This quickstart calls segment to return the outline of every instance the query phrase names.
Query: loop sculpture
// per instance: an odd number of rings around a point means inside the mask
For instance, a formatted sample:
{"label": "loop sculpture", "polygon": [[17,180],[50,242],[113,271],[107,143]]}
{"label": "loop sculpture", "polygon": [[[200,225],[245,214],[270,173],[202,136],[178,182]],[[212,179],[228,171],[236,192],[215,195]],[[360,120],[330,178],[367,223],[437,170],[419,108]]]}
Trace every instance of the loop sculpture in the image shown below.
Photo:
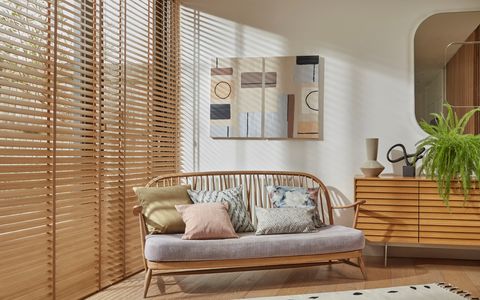
{"label": "loop sculpture", "polygon": [[[404,145],[399,143],[394,145],[388,150],[387,155],[387,160],[392,163],[400,162],[400,161],[404,160],[405,164],[403,167],[403,177],[415,177],[415,172],[416,170],[415,165],[417,161],[424,157],[425,148],[424,147],[417,149],[416,153],[408,154],[406,149]],[[402,148],[403,156],[393,159],[390,156],[391,152],[398,147]]]}

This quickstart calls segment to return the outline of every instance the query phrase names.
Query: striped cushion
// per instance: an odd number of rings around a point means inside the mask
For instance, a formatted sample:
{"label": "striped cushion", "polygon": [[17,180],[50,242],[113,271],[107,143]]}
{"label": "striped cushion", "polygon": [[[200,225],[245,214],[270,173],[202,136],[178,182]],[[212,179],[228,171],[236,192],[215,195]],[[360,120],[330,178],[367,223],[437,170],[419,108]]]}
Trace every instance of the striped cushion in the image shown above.
{"label": "striped cushion", "polygon": [[228,212],[233,226],[236,232],[250,232],[255,230],[251,222],[249,214],[243,201],[242,193],[243,187],[241,186],[236,187],[221,191],[189,190],[188,193],[191,199],[195,203],[213,203],[224,202],[228,203]]}

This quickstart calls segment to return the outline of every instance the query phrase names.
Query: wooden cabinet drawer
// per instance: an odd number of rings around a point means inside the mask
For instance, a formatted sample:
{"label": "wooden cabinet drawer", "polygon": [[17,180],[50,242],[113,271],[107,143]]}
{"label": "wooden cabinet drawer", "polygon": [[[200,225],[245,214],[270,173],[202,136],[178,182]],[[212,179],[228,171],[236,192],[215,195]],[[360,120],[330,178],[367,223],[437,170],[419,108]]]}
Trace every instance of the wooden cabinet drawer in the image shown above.
{"label": "wooden cabinet drawer", "polygon": [[418,194],[418,187],[411,187],[391,186],[382,186],[378,187],[362,186],[357,186],[357,192],[366,192],[383,193],[404,194],[408,193],[413,194]]}
{"label": "wooden cabinet drawer", "polygon": [[[451,197],[449,201],[448,209],[449,208],[459,208],[476,209],[480,209],[480,201],[469,200],[469,201],[460,200]],[[419,204],[422,207],[439,207],[446,208],[446,206],[444,202],[438,197],[438,198],[431,196],[433,197],[428,197],[428,195],[420,195],[420,199]]]}
{"label": "wooden cabinet drawer", "polygon": [[373,230],[365,229],[363,230],[366,236],[376,236],[397,237],[407,237],[418,238],[418,231],[414,231],[394,230]]}
{"label": "wooden cabinet drawer", "polygon": [[433,226],[431,225],[420,225],[420,242],[427,244],[455,245],[480,246],[480,239],[479,235],[480,231],[480,222],[475,226],[462,226],[440,225]]}
{"label": "wooden cabinet drawer", "polygon": [[418,242],[418,237],[401,237],[393,236],[395,237],[379,236],[366,236],[366,238],[369,242],[380,243],[396,243],[413,244],[417,244]]}
{"label": "wooden cabinet drawer", "polygon": [[377,216],[369,216],[365,217],[363,216],[359,216],[358,220],[359,226],[358,226],[360,229],[361,224],[364,223],[382,224],[395,225],[414,225],[418,226],[418,219],[416,218],[396,218]]}
{"label": "wooden cabinet drawer", "polygon": [[356,184],[356,200],[366,200],[365,204],[361,206],[358,219],[357,228],[363,230],[367,240],[372,242],[393,243],[418,243],[418,182],[407,180],[361,180],[357,179]]}
{"label": "wooden cabinet drawer", "polygon": [[[432,188],[437,189],[437,185],[436,181],[430,180],[419,180],[419,187],[424,188]],[[457,188],[461,186],[461,183],[452,181],[452,188]],[[473,186],[473,181],[472,184]],[[478,192],[478,189],[477,190]]]}
{"label": "wooden cabinet drawer", "polygon": [[401,220],[404,219],[414,219],[418,221],[418,213],[416,212],[403,212],[381,211],[373,211],[369,210],[361,209],[359,213],[359,219],[362,218],[388,218]]}
{"label": "wooden cabinet drawer", "polygon": [[366,200],[365,204],[361,207],[358,218],[357,228],[363,230],[367,239],[372,242],[395,243],[414,243],[446,245],[480,246],[480,189],[472,190],[470,200],[465,202],[462,193],[454,187],[450,196],[449,207],[446,207],[438,193],[437,183],[426,179],[407,179],[399,180],[378,178],[372,179],[356,179],[355,196],[357,201]]}
{"label": "wooden cabinet drawer", "polygon": [[480,245],[480,214],[474,214],[464,213],[467,208],[459,208],[460,211],[456,213],[448,213],[449,208],[443,207],[420,207],[420,218],[419,235],[421,243],[432,244],[455,245]]}
{"label": "wooden cabinet drawer", "polygon": [[372,205],[374,206],[379,205],[383,205],[399,207],[406,206],[413,206],[418,207],[418,200],[414,200],[396,199],[375,199],[369,198],[371,199],[361,198],[357,198],[357,201],[361,200],[365,200],[367,202],[361,207],[366,207]]}
{"label": "wooden cabinet drawer", "polygon": [[393,243],[405,243],[405,241],[413,242],[418,243],[418,230],[409,231],[403,230],[378,230],[362,229],[368,241],[374,242]]}
{"label": "wooden cabinet drawer", "polygon": [[[420,188],[419,193],[422,195],[430,195],[430,197],[434,197],[440,199],[441,199],[437,188]],[[462,193],[458,191],[451,191],[450,196],[451,200],[462,200],[463,202],[464,198],[463,193]],[[477,190],[472,190],[470,193],[469,198],[470,196],[469,200],[480,201],[480,192]]]}
{"label": "wooden cabinet drawer", "polygon": [[438,232],[443,233],[468,233],[477,234],[477,236],[480,232],[480,223],[479,226],[451,226],[443,225],[445,226],[437,225],[421,225],[422,231],[426,232],[430,232],[434,233]]}
{"label": "wooden cabinet drawer", "polygon": [[451,220],[437,219],[420,219],[419,222],[420,227],[424,225],[429,226],[446,226],[467,227],[480,227],[480,222],[478,221],[466,220],[462,220],[460,221],[456,219]]}
{"label": "wooden cabinet drawer", "polygon": [[420,243],[429,244],[452,245],[463,245],[480,246],[480,195],[478,190],[472,190],[470,201],[464,201],[463,193],[453,190],[449,198],[449,207],[446,207],[440,196],[435,182],[421,182],[420,186],[419,203],[419,210],[420,222],[419,231]]}
{"label": "wooden cabinet drawer", "polygon": [[358,228],[362,227],[362,230],[377,230],[382,231],[380,230],[407,231],[418,231],[418,225],[416,224],[403,224],[381,223],[363,223],[363,222],[358,224]]}
{"label": "wooden cabinet drawer", "polygon": [[372,201],[370,201],[361,206],[361,211],[366,213],[369,212],[373,213],[374,212],[405,212],[418,213],[418,206],[414,205],[397,205],[396,201],[380,203]]}
{"label": "wooden cabinet drawer", "polygon": [[375,214],[371,213],[372,214],[367,213],[360,215],[357,224],[357,228],[363,231],[368,241],[375,242],[385,242],[392,243],[394,242],[403,243],[411,242],[418,243],[418,219],[414,216],[408,216],[411,218],[397,217],[392,217],[392,213],[383,213],[375,212]]}
{"label": "wooden cabinet drawer", "polygon": [[382,204],[375,201],[383,201],[383,204],[392,205],[418,205],[418,182],[413,181],[391,180],[357,180],[356,183],[355,196],[357,200],[366,200],[368,204]]}
{"label": "wooden cabinet drawer", "polygon": [[476,246],[476,247],[480,246],[480,239],[470,239],[448,238],[436,238],[424,237],[420,237],[419,239],[419,243],[423,244],[440,245],[444,245],[465,246]]}
{"label": "wooden cabinet drawer", "polygon": [[380,179],[382,180],[374,179],[357,179],[356,182],[356,186],[359,187],[367,186],[374,187],[380,187],[384,186],[391,187],[418,187],[418,181],[412,180],[394,180]]}
{"label": "wooden cabinet drawer", "polygon": [[[428,194],[435,195],[439,198],[438,191],[437,183],[433,181],[421,181],[419,184],[420,191],[420,195]],[[451,188],[450,197],[456,198],[459,200],[463,200],[463,193],[461,189],[461,185],[457,182],[453,182]],[[480,189],[471,189],[470,194],[472,196],[472,200],[480,200]]]}
{"label": "wooden cabinet drawer", "polygon": [[[376,242],[380,241],[385,242],[393,242],[399,239],[408,239],[417,243],[418,241],[418,227],[412,224],[411,227],[405,226],[399,226],[397,225],[394,230],[393,226],[389,225],[384,229],[369,229],[369,225],[365,223],[360,228],[364,233],[367,240]],[[412,229],[410,230],[404,230],[406,229]]]}

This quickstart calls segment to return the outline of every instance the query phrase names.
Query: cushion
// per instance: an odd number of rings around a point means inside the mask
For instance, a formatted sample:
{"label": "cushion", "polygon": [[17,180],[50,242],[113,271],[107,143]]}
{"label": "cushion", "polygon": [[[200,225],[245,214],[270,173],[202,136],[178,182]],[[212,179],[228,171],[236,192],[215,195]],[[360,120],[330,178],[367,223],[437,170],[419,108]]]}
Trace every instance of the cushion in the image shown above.
{"label": "cushion", "polygon": [[266,186],[268,195],[273,207],[277,208],[296,207],[312,207],[316,208],[314,212],[313,219],[316,227],[320,227],[324,225],[320,218],[319,212],[317,207],[318,199],[319,188],[306,188],[300,187],[278,186],[272,185],[274,186]]}
{"label": "cushion", "polygon": [[200,191],[189,190],[188,193],[191,199],[194,203],[215,203],[224,202],[228,203],[228,212],[233,226],[236,232],[247,232],[254,231],[254,227],[251,221],[250,216],[245,206],[242,195],[243,187],[241,186],[236,187],[221,191],[212,191],[198,190]]}
{"label": "cushion", "polygon": [[301,207],[297,208],[264,208],[256,207],[255,210],[258,222],[256,233],[257,235],[268,234],[294,233],[305,232],[313,232],[317,230],[313,221],[313,217],[315,208],[305,208]]}
{"label": "cushion", "polygon": [[158,187],[142,187],[134,189],[139,201],[140,205],[142,205],[142,212],[145,217],[147,228],[150,233],[183,233],[185,229],[185,224],[180,215],[175,209],[175,205],[192,204],[187,192],[190,188],[189,184],[184,186]]}
{"label": "cushion", "polygon": [[181,214],[182,218],[186,225],[185,232],[181,239],[190,240],[213,239],[238,238],[238,236],[235,232],[231,223],[230,218],[227,212],[228,206],[226,203],[201,203],[203,204],[183,205],[176,205],[177,211]]}
{"label": "cushion", "polygon": [[242,259],[304,255],[310,255],[351,251],[363,249],[365,244],[364,236],[362,231],[338,225],[329,225],[321,228],[315,233],[305,233],[270,235],[255,235],[255,233],[240,233],[238,239],[211,240],[182,240],[180,234],[147,235],[145,247],[145,258],[151,261],[185,261],[208,260]]}

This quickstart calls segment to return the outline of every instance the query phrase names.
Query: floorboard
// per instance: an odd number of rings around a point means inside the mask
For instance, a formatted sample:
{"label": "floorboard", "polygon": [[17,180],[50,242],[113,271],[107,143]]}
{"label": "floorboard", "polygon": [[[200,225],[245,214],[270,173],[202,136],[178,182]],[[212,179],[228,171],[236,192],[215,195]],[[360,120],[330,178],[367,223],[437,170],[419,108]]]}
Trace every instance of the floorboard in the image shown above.
{"label": "floorboard", "polygon": [[[390,258],[388,267],[383,267],[383,257],[366,257],[366,265],[369,278],[367,282],[363,280],[360,272],[357,268],[343,264],[337,265],[261,271],[239,272],[199,275],[153,276],[147,299],[234,299],[250,297],[285,295],[350,290],[355,289],[376,288],[437,282],[448,282],[470,292],[476,296],[480,296],[480,261],[433,259]],[[94,300],[142,299],[144,274],[142,272],[124,280],[88,298]]]}

